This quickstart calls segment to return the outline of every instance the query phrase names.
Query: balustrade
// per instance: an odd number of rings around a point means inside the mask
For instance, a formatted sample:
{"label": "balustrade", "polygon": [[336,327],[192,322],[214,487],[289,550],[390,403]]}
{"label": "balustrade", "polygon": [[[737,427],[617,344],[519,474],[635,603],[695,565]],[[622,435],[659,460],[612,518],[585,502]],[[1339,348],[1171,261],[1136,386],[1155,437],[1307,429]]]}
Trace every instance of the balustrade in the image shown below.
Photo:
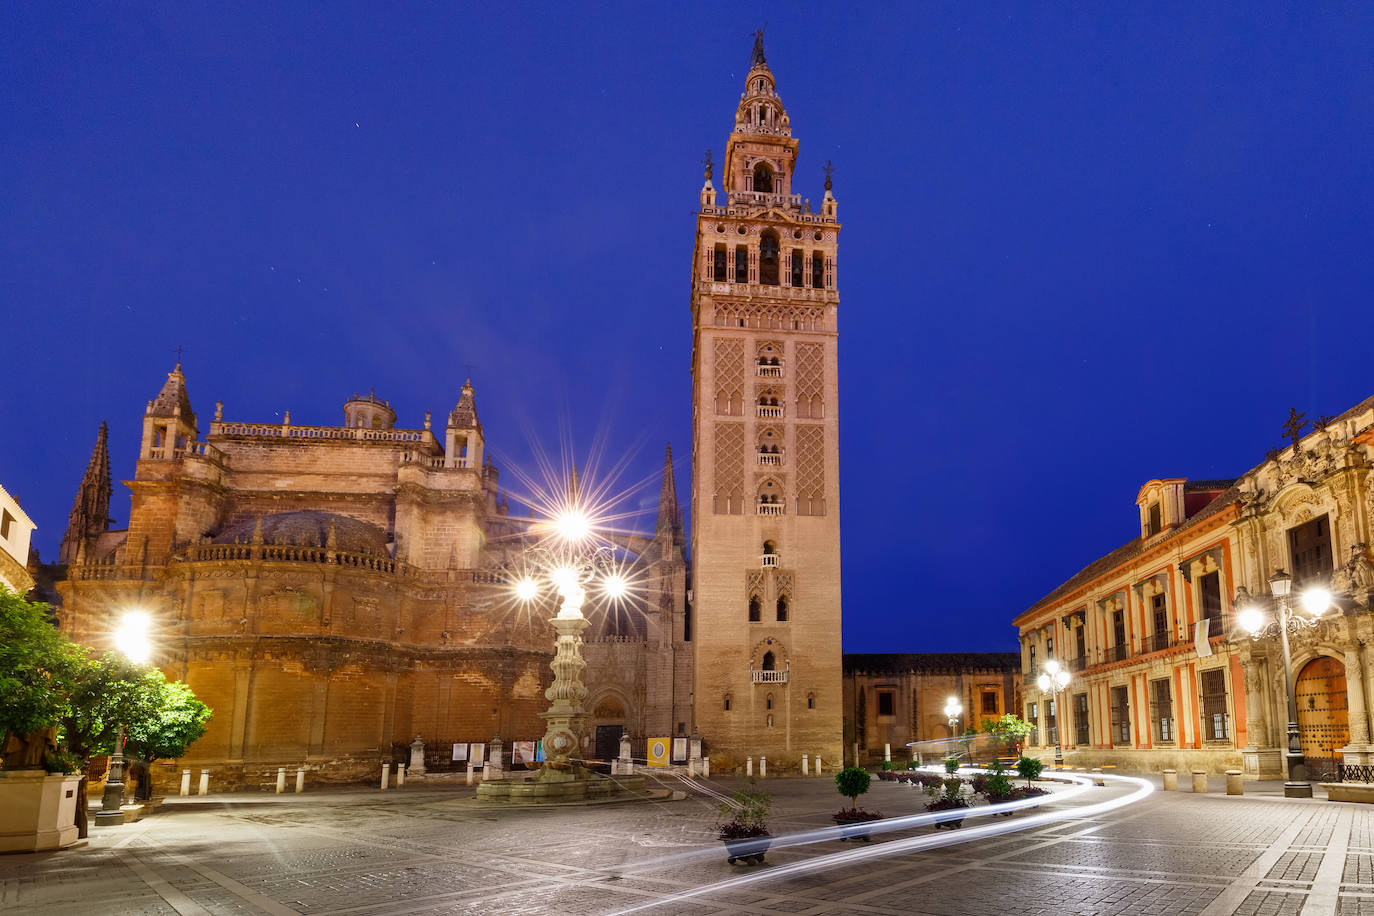
{"label": "balustrade", "polygon": [[751,677],[752,683],[788,683],[788,670],[765,670],[751,669]]}

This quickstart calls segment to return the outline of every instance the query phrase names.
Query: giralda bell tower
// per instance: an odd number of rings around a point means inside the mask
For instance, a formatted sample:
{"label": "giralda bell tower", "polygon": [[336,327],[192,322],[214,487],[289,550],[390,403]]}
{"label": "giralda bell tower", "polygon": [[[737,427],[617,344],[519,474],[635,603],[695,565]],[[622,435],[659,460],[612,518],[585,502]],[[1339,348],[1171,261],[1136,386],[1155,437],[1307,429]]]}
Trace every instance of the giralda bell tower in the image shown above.
{"label": "giralda bell tower", "polygon": [[825,193],[817,212],[793,188],[799,148],[764,55],[760,32],[725,154],[720,193],[715,189],[709,153],[697,225],[692,288],[694,405],[692,532],[695,727],[706,741],[707,752],[721,758],[767,755],[770,770],[800,766],[802,754],[822,756],[827,769],[839,763],[842,740],[841,580],[838,478],[837,278],[837,206],[826,165]]}

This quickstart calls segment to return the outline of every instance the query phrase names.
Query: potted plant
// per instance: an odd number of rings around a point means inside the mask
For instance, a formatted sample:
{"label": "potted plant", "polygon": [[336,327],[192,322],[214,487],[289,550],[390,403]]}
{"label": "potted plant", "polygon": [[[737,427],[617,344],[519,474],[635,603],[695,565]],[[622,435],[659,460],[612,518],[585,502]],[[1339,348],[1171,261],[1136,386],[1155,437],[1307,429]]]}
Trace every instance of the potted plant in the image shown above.
{"label": "potted plant", "polygon": [[[1006,771],[1006,766],[999,759],[992,764],[991,772],[978,774],[970,781],[973,791],[984,796],[991,805],[1013,800],[1020,797],[1018,788],[1014,787]],[[1012,816],[1013,811],[998,812],[1003,816]]]}
{"label": "potted plant", "polygon": [[766,820],[771,804],[771,797],[768,793],[751,789],[754,783],[751,779],[748,785],[737,790],[730,801],[723,803],[718,810],[719,817],[729,820],[719,820],[716,825],[718,836],[726,846],[728,854],[728,863],[732,865],[739,861],[756,864],[763,863],[765,854],[770,844],[771,835],[768,830]]}
{"label": "potted plant", "polygon": [[[835,777],[836,786],[839,793],[851,800],[851,807],[847,809],[843,808],[832,816],[837,826],[848,827],[858,824],[864,824],[884,818],[881,812],[869,811],[858,807],[857,798],[868,791],[871,781],[870,775],[861,767],[853,766],[842,769]],[[869,829],[847,829],[841,840],[852,838],[869,841]]]}

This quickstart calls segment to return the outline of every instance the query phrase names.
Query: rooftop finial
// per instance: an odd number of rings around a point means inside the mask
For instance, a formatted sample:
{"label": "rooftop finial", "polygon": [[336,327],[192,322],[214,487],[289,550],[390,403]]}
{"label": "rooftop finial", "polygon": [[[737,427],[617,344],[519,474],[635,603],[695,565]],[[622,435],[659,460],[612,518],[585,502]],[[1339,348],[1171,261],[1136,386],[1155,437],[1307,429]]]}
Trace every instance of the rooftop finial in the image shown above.
{"label": "rooftop finial", "polygon": [[766,61],[763,45],[763,38],[767,23],[763,27],[754,32],[755,39],[752,52],[751,66],[765,65]]}
{"label": "rooftop finial", "polygon": [[704,171],[704,176],[707,181],[713,180],[713,167],[714,165],[712,152],[709,148],[705,153],[703,161]]}
{"label": "rooftop finial", "polygon": [[826,177],[824,186],[827,191],[832,190],[832,173],[834,168],[830,160],[828,160],[823,168]]}

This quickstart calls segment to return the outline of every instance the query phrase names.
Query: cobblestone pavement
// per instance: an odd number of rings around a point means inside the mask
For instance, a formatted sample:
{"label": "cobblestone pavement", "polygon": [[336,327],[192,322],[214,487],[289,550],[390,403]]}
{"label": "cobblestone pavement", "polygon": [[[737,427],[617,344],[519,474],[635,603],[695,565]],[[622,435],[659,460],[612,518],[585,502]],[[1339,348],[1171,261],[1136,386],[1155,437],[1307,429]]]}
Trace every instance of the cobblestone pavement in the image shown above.
{"label": "cobblestone pavement", "polygon": [[[1374,807],[1260,794],[1239,798],[1158,792],[1135,804],[1092,817],[1073,813],[1083,805],[1125,794],[1113,785],[1008,818],[968,819],[963,830],[935,832],[926,826],[874,837],[872,844],[828,840],[797,848],[771,849],[764,866],[730,866],[713,834],[714,805],[708,798],[544,810],[494,809],[477,806],[471,788],[412,784],[400,790],[333,790],[299,795],[232,795],[170,800],[154,816],[118,828],[93,828],[87,844],[60,853],[0,857],[0,910],[7,914],[270,914],[611,913],[626,911],[683,914],[852,914],[1010,916],[1017,914],[1374,914]],[[828,779],[764,782],[774,795],[773,832],[780,835],[826,826],[840,801]],[[921,811],[919,791],[876,781],[864,804],[893,816]],[[952,845],[892,854],[907,837],[937,837]],[[980,825],[1029,823],[1033,826],[1000,836],[975,838]],[[841,851],[853,860],[821,870],[814,866]],[[1066,819],[1034,825],[1032,819],[1058,810]],[[759,877],[741,886],[717,886],[740,876]],[[713,786],[729,792],[734,783],[724,779]]]}

